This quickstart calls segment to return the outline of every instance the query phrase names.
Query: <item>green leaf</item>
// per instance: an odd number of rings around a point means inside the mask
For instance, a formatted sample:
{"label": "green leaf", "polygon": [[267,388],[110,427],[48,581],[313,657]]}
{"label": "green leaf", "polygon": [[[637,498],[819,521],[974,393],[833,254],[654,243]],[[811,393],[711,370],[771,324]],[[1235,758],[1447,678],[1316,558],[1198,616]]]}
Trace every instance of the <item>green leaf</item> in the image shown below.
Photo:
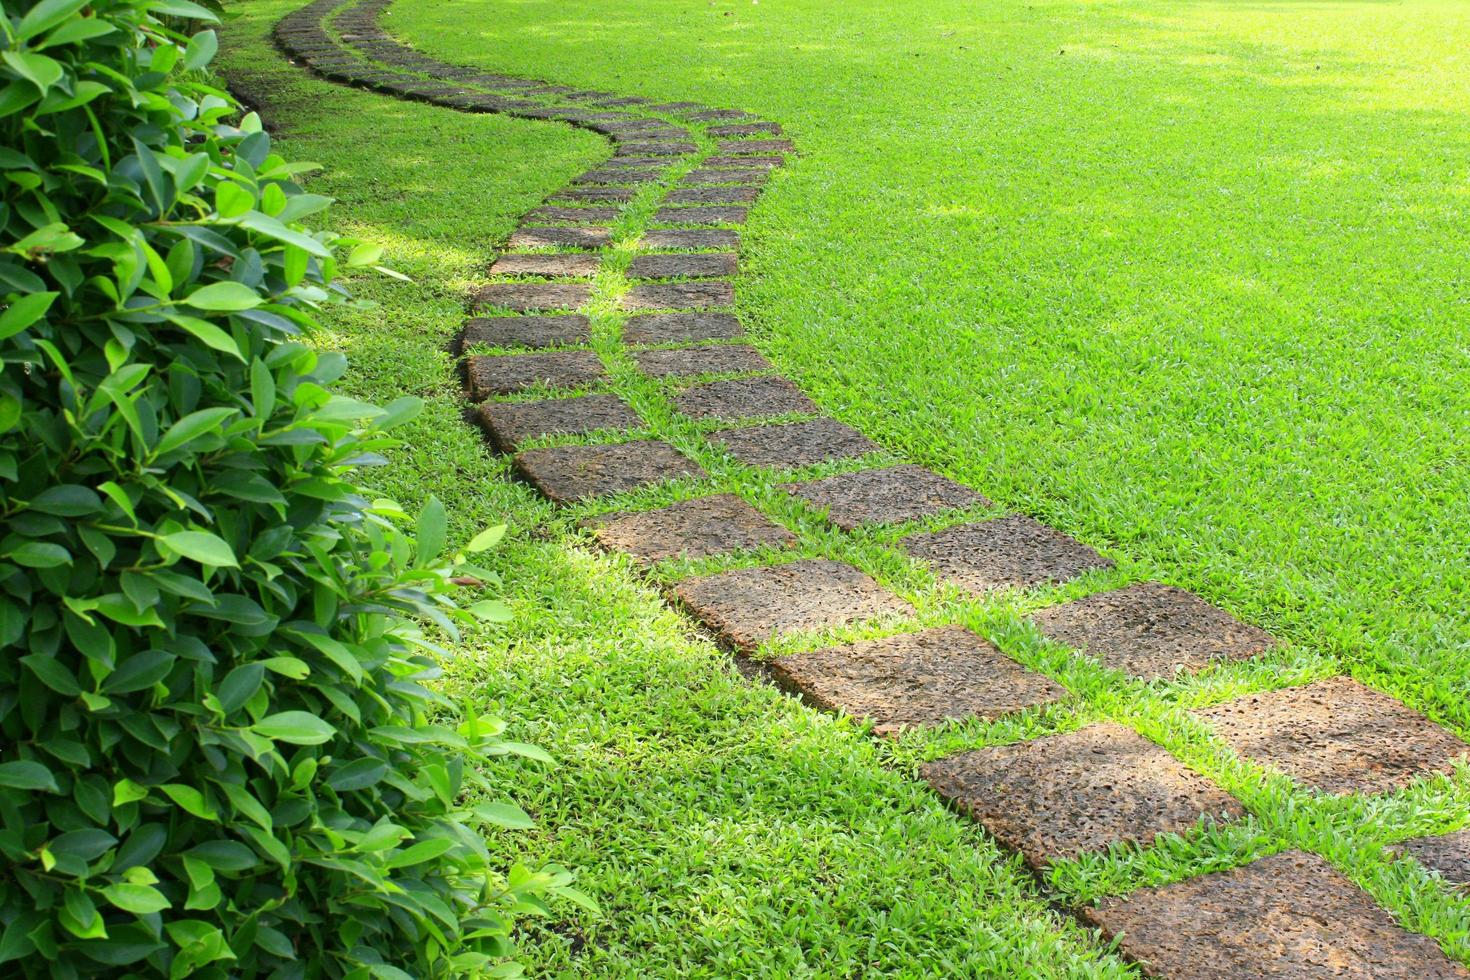
{"label": "green leaf", "polygon": [[260,305],[264,300],[257,292],[242,283],[231,281],[218,281],[202,287],[196,290],[185,299],[185,303],[198,309],[213,311],[238,311],[252,309]]}
{"label": "green leaf", "polygon": [[50,688],[65,697],[77,697],[82,691],[73,672],[53,656],[42,654],[33,654],[21,658],[21,662],[39,679]]}
{"label": "green leaf", "polygon": [[190,40],[187,46],[184,58],[184,66],[187,71],[198,71],[206,67],[214,57],[218,49],[218,40],[215,31],[207,30],[194,35]]}
{"label": "green leaf", "polygon": [[240,567],[232,549],[223,539],[212,533],[200,531],[181,531],[162,536],[159,540],[171,550],[205,565],[216,567]]}
{"label": "green leaf", "polygon": [[466,551],[470,553],[479,553],[491,549],[502,540],[508,527],[502,524],[486,528],[476,535],[466,546]]}
{"label": "green leaf", "polygon": [[390,855],[383,865],[387,868],[392,869],[415,865],[438,857],[454,847],[454,842],[443,838],[432,838],[414,844],[403,850]]}
{"label": "green leaf", "polygon": [[215,188],[215,207],[221,219],[232,219],[248,213],[254,208],[256,201],[255,195],[232,180],[222,180]]}
{"label": "green leaf", "polygon": [[71,553],[63,547],[49,542],[27,541],[12,549],[5,557],[22,566],[34,568],[48,568],[57,567],[71,563]]}
{"label": "green leaf", "polygon": [[206,433],[216,431],[222,427],[226,420],[238,413],[233,407],[217,407],[197,411],[185,416],[173,424],[165,433],[153,450],[155,455],[163,455],[183,446]]}
{"label": "green leaf", "polygon": [[41,0],[24,15],[15,29],[16,39],[24,42],[58,25],[85,6],[91,0]]}
{"label": "green leaf", "polygon": [[218,821],[218,814],[199,790],[185,784],[163,784],[157,788],[184,810],[197,817],[212,821]]}
{"label": "green leaf", "polygon": [[58,794],[59,788],[50,770],[43,763],[27,760],[0,763],[0,787],[24,790],[42,790]]}
{"label": "green leaf", "polygon": [[428,565],[437,559],[443,552],[447,536],[447,513],[443,505],[436,496],[431,495],[418,516],[416,524],[416,546],[417,564],[421,566]]}
{"label": "green leaf", "polygon": [[55,292],[41,292],[20,297],[8,307],[0,317],[0,340],[10,337],[29,327],[46,314],[59,293]]}
{"label": "green leaf", "polygon": [[326,742],[335,736],[337,730],[317,716],[304,711],[295,710],[280,712],[267,716],[252,726],[251,730],[264,737],[293,744],[312,745]]}
{"label": "green leaf", "polygon": [[240,360],[244,360],[238,346],[232,337],[210,321],[182,314],[172,312],[167,315],[168,320],[186,331],[211,348],[228,354]]}
{"label": "green leaf", "polygon": [[143,915],[160,912],[172,905],[161,892],[149,885],[122,882],[110,885],[102,890],[103,896],[115,907],[137,915]]}
{"label": "green leaf", "polygon": [[534,822],[520,807],[510,803],[485,803],[476,806],[473,811],[481,820],[504,828],[520,830],[534,828]]}
{"label": "green leaf", "polygon": [[61,64],[48,56],[33,52],[11,50],[3,51],[3,61],[24,78],[36,85],[43,94],[63,78],[64,70]]}

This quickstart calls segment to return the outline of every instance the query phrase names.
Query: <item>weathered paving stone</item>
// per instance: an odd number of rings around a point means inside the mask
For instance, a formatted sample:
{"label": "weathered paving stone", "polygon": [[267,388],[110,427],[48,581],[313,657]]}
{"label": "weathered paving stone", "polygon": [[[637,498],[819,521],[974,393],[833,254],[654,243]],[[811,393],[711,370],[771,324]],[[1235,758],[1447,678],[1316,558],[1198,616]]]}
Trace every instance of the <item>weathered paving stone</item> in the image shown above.
{"label": "weathered paving stone", "polygon": [[1438,873],[1450,884],[1463,889],[1470,888],[1470,828],[1445,835],[1420,838],[1406,841],[1394,848],[1395,852],[1411,856],[1426,867]]}
{"label": "weathered paving stone", "polygon": [[601,263],[601,256],[582,254],[527,253],[523,254],[506,254],[497,259],[489,270],[492,275],[522,275],[552,277],[587,277],[595,274]]}
{"label": "weathered paving stone", "polygon": [[1448,770],[1454,760],[1470,753],[1470,746],[1401,702],[1346,677],[1334,677],[1302,686],[1255,694],[1196,712],[1241,756],[1277,769],[1309,786],[1330,794],[1386,792],[1405,786],[1419,776]]}
{"label": "weathered paving stone", "polygon": [[1470,972],[1449,959],[1432,939],[1404,930],[1373,898],[1316,854],[1287,850],[1237,868],[1158,887],[1146,888],[1078,910],[1082,919],[1111,939],[1120,937],[1120,950],[1152,975],[1179,980],[1235,980],[1252,976],[1309,980],[1331,977],[1341,980],[1446,980],[1470,977]]}
{"label": "weathered paving stone", "polygon": [[1127,727],[1102,722],[1071,732],[963,753],[924,765],[922,775],[941,795],[982,824],[1002,845],[1020,852],[1033,870],[1123,841],[1147,846],[1161,833],[1186,833],[1203,817],[1233,819],[1244,815],[1240,804],[1208,780],[1186,768],[1165,750]]}
{"label": "weathered paving stone", "polygon": [[620,299],[620,305],[626,309],[682,309],[727,306],[734,302],[733,289],[730,283],[721,281],[669,283],[633,286]]}
{"label": "weathered paving stone", "polygon": [[690,388],[673,399],[679,411],[692,418],[731,420],[799,413],[815,414],[819,411],[816,405],[789,380],[774,376],[711,382]]}
{"label": "weathered paving stone", "polygon": [[598,224],[616,221],[621,213],[619,208],[587,207],[563,207],[546,205],[534,209],[526,215],[527,220],[581,224]]}
{"label": "weathered paving stone", "polygon": [[725,229],[650,229],[643,233],[639,244],[646,248],[692,249],[730,249],[737,248],[739,244],[739,237],[737,232]]}
{"label": "weathered paving stone", "polygon": [[606,160],[600,165],[600,169],[611,170],[619,169],[632,170],[643,168],[653,168],[662,171],[673,163],[666,158],[651,156],[646,157],[628,156],[620,156]]}
{"label": "weathered paving stone", "polygon": [[795,148],[790,140],[782,139],[763,140],[759,139],[725,141],[718,144],[718,149],[725,154],[741,155],[748,154],[774,154],[792,152]]}
{"label": "weathered paving stone", "polygon": [[670,190],[665,199],[669,205],[697,204],[746,204],[754,202],[758,197],[760,192],[759,188],[749,187],[712,187],[708,188],[685,188]]}
{"label": "weathered paving stone", "polygon": [[589,351],[564,351],[539,354],[486,356],[473,356],[467,359],[466,368],[471,397],[479,401],[489,396],[519,393],[540,384],[556,388],[575,388],[600,381],[605,375],[604,368],[596,353]]}
{"label": "weathered paving stone", "polygon": [[608,228],[554,227],[528,227],[519,229],[510,236],[508,247],[512,249],[547,247],[566,247],[586,249],[596,249],[608,246],[613,238]]}
{"label": "weathered paving stone", "polygon": [[653,377],[682,377],[721,373],[746,373],[769,370],[772,365],[753,348],[745,345],[722,345],[639,351],[631,356],[642,372]]}
{"label": "weathered paving stone", "polygon": [[562,503],[619,493],[679,478],[704,476],[703,470],[668,444],[660,441],[638,441],[616,445],[552,447],[525,451],[514,457],[514,466],[518,473],[552,501]]}
{"label": "weathered paving stone", "polygon": [[783,132],[780,125],[772,122],[751,122],[711,126],[706,131],[710,136],[723,137],[751,136],[760,134],[779,135]]}
{"label": "weathered paving stone", "polygon": [[950,510],[974,506],[989,506],[991,501],[967,487],[911,463],[841,475],[815,481],[788,485],[784,489],[818,507],[826,508],[829,522],[840,528],[850,531],[866,524],[887,524],[904,522]]}
{"label": "weathered paving stone", "polygon": [[936,532],[911,535],[902,541],[910,554],[929,562],[938,576],[976,594],[1004,588],[1025,588],[1051,582],[1065,582],[1089,570],[1109,568],[1114,563],[1066,535],[1023,515],[1013,515]]}
{"label": "weathered paving stone", "polygon": [[638,189],[631,187],[613,187],[576,187],[559,190],[554,196],[555,200],[586,202],[629,202],[636,194]]}
{"label": "weathered paving stone", "polygon": [[696,144],[685,142],[635,141],[620,143],[615,155],[676,156],[695,153],[697,149]]}
{"label": "weathered paving stone", "polygon": [[589,395],[581,397],[518,403],[500,402],[484,402],[479,409],[481,424],[495,447],[503,453],[512,453],[525,441],[556,434],[583,434],[601,430],[623,431],[638,428],[642,423],[640,418],[615,395]]}
{"label": "weathered paving stone", "polygon": [[590,322],[586,316],[577,314],[554,316],[498,317],[476,317],[467,322],[462,335],[462,342],[465,347],[476,345],[503,347],[543,348],[561,345],[587,343],[590,338]]}
{"label": "weathered paving stone", "polygon": [[701,206],[699,207],[664,207],[655,212],[654,220],[674,224],[740,224],[746,220],[748,208],[736,206]]}
{"label": "weathered paving stone", "polygon": [[778,156],[746,156],[729,154],[710,156],[701,163],[705,167],[757,168],[767,170],[782,166],[785,158]]}
{"label": "weathered paving stone", "polygon": [[912,614],[912,606],[888,592],[862,572],[844,563],[810,558],[774,567],[749,568],[688,580],[676,586],[675,595],[693,616],[735,649],[748,652],[776,635],[844,625],[887,614],[902,615]]}
{"label": "weathered paving stone", "polygon": [[700,103],[688,101],[675,101],[650,105],[646,108],[651,112],[671,114],[679,114],[694,110],[702,110],[706,108]]}
{"label": "weathered paving stone", "polygon": [[621,130],[612,134],[612,139],[617,142],[650,141],[684,141],[690,138],[689,130],[668,126],[642,128],[631,130]]}
{"label": "weathered paving stone", "polygon": [[591,289],[587,284],[533,283],[493,283],[479,288],[474,295],[474,301],[477,306],[493,306],[518,311],[533,311],[577,308],[590,301]]}
{"label": "weathered paving stone", "polygon": [[1082,650],[1099,659],[1104,666],[1148,679],[1169,676],[1180,670],[1196,671],[1216,661],[1244,659],[1258,655],[1274,644],[1274,637],[1259,628],[1241,623],[1229,614],[1186,591],[1157,583],[1148,582],[1090,596],[1041,611],[1033,619],[1046,638]]}
{"label": "weathered paving stone", "polygon": [[836,459],[854,458],[878,451],[880,447],[859,432],[834,420],[825,418],[804,422],[767,425],[721,430],[705,436],[708,442],[721,445],[729,454],[742,463],[751,466],[791,469]]}
{"label": "weathered paving stone", "polygon": [[640,255],[633,258],[627,270],[627,277],[639,279],[694,278],[733,275],[738,271],[738,256],[734,253],[698,253],[694,254],[662,254]]}
{"label": "weathered paving stone", "polygon": [[704,122],[708,121],[731,120],[753,118],[752,114],[741,110],[721,109],[711,109],[687,115],[686,118],[692,121],[699,121]]}
{"label": "weathered paving stone", "polygon": [[722,494],[678,503],[653,511],[604,515],[583,522],[604,547],[626,553],[642,562],[649,563],[677,557],[693,559],[722,555],[763,546],[784,548],[796,545],[795,536],[772,521],[738,496]]}
{"label": "weathered paving stone", "polygon": [[746,184],[764,182],[768,177],[768,169],[719,169],[702,167],[691,171],[683,178],[682,183],[690,185],[733,184]]}
{"label": "weathered paving stone", "polygon": [[823,710],[841,711],[853,717],[872,719],[875,733],[889,735],[905,727],[936,725],[948,720],[989,719],[1064,698],[1066,690],[1045,676],[1023,668],[978,635],[955,625],[784,657],[771,661],[769,667],[778,682]]}
{"label": "weathered paving stone", "polygon": [[649,169],[626,169],[605,167],[584,173],[572,183],[582,185],[618,185],[650,183],[659,180],[662,175],[661,171]]}
{"label": "weathered paving stone", "polygon": [[744,334],[743,327],[734,315],[726,313],[674,313],[670,314],[641,314],[630,317],[624,324],[623,339],[626,343],[646,345],[738,338]]}

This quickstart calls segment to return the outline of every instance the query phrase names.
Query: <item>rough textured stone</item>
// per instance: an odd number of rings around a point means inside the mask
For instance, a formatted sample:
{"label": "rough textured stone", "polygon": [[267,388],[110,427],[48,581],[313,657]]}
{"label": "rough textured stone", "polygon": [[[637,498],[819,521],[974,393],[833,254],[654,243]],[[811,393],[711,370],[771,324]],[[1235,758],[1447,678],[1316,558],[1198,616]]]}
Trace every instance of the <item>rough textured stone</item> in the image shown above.
{"label": "rough textured stone", "polygon": [[616,221],[621,213],[621,209],[606,207],[565,207],[549,205],[544,205],[534,209],[526,215],[526,220],[544,222],[553,222],[573,224],[603,224]]}
{"label": "rough textured stone", "polygon": [[793,143],[787,139],[744,139],[719,142],[718,148],[722,153],[735,155],[758,154],[782,154],[795,151]]}
{"label": "rough textured stone", "polygon": [[840,475],[816,481],[786,485],[785,490],[819,507],[826,508],[829,522],[845,530],[852,530],[865,524],[890,524],[912,520],[949,510],[974,506],[989,506],[991,501],[967,487],[911,463]]}
{"label": "rough textured stone", "polygon": [[600,430],[631,430],[642,425],[641,419],[616,396],[603,394],[571,398],[518,403],[500,402],[481,403],[479,414],[482,426],[496,448],[503,453],[513,453],[519,445],[530,440],[554,434],[583,434]]}
{"label": "rough textured stone", "polygon": [[1448,770],[1454,760],[1470,752],[1470,745],[1396,700],[1346,677],[1334,677],[1302,686],[1251,695],[1197,712],[1239,755],[1277,769],[1307,785],[1331,794],[1383,792],[1401,788],[1420,776]]}
{"label": "rough textured stone", "polygon": [[563,345],[586,343],[590,338],[590,323],[586,316],[577,314],[554,316],[475,317],[466,322],[461,339],[462,348],[474,346],[541,348]]}
{"label": "rough textured stone", "polygon": [[816,405],[789,380],[774,376],[711,382],[688,389],[673,399],[679,411],[693,418],[730,420],[798,413],[816,414],[819,410]]}
{"label": "rough textured stone", "polygon": [[705,475],[700,467],[666,443],[659,441],[638,441],[618,445],[549,447],[522,452],[514,458],[515,470],[551,501],[563,503],[628,491],[682,477],[699,477]]}
{"label": "rough textured stone", "polygon": [[1088,652],[1109,668],[1150,679],[1168,676],[1181,669],[1195,671],[1217,660],[1245,659],[1259,654],[1274,644],[1274,637],[1259,628],[1243,624],[1225,612],[1184,590],[1156,583],[1146,582],[1076,600],[1038,613],[1034,619],[1041,632],[1051,640]]}
{"label": "rough textured stone", "polygon": [[784,158],[779,156],[757,156],[727,154],[717,155],[706,158],[701,165],[708,168],[752,168],[768,170],[784,165]]}
{"label": "rough textured stone", "polygon": [[699,121],[703,122],[712,121],[746,119],[755,118],[752,114],[742,110],[722,109],[712,109],[690,114],[685,117],[692,121]]}
{"label": "rough textured stone", "polygon": [[770,370],[771,364],[753,348],[743,345],[711,345],[698,347],[639,351],[631,356],[643,373],[653,377],[683,377],[722,373],[746,373]]}
{"label": "rough textured stone", "polygon": [[746,465],[790,469],[837,459],[859,457],[879,450],[879,446],[857,431],[834,420],[824,418],[805,422],[767,425],[721,430],[707,435],[707,441],[719,444],[733,457]]}
{"label": "rough textured stone", "polygon": [[637,193],[637,188],[631,187],[609,186],[605,187],[577,187],[563,189],[555,193],[554,200],[585,202],[615,202],[624,203],[630,201]]}
{"label": "rough textured stone", "polygon": [[597,255],[580,254],[527,253],[503,255],[494,262],[489,270],[492,275],[515,275],[557,277],[588,277],[596,274],[601,262],[601,257]]}
{"label": "rough textured stone", "polygon": [[689,172],[682,180],[682,184],[693,185],[746,184],[765,182],[768,176],[768,169],[723,169],[702,167]]}
{"label": "rough textured stone", "polygon": [[746,204],[754,202],[760,194],[759,188],[751,187],[708,187],[704,188],[683,188],[669,191],[665,198],[666,203],[672,205],[695,204]]}
{"label": "rough textured stone", "polygon": [[673,224],[740,224],[746,221],[748,208],[736,206],[701,206],[699,207],[662,207],[654,215],[655,221]]}
{"label": "rough textured stone", "polygon": [[475,306],[492,306],[517,311],[533,311],[563,309],[573,309],[584,305],[590,300],[591,290],[588,284],[534,283],[493,283],[479,288],[474,295]]}
{"label": "rough textured stone", "polygon": [[778,682],[823,710],[842,711],[854,717],[871,719],[878,734],[891,734],[905,727],[939,724],[946,721],[976,718],[988,719],[1064,698],[1066,690],[1045,676],[1021,667],[984,639],[958,626],[947,626],[779,658],[768,664]]}
{"label": "rough textured stone", "polygon": [[1446,980],[1470,977],[1470,972],[1447,958],[1432,939],[1403,930],[1369,895],[1316,854],[1288,850],[1233,869],[1104,900],[1099,906],[1079,909],[1080,918],[1112,939],[1120,936],[1120,950],[1152,975],[1179,980],[1234,980],[1261,977],[1313,980],[1330,977],[1342,980]]}
{"label": "rough textured stone", "polygon": [[656,157],[619,156],[605,161],[599,167],[605,170],[635,170],[643,168],[655,168],[661,172],[673,163],[668,158]]}
{"label": "rough textured stone", "polygon": [[493,395],[513,394],[542,384],[555,388],[575,388],[600,381],[606,374],[598,355],[591,351],[564,351],[539,354],[484,356],[472,356],[466,359],[466,371],[471,397],[478,401]]}
{"label": "rough textured stone", "polygon": [[604,167],[586,172],[572,183],[579,185],[621,185],[653,183],[659,180],[663,172],[659,170]]}
{"label": "rough textured stone", "polygon": [[1066,733],[963,753],[924,765],[922,775],[942,796],[980,822],[1002,845],[1020,852],[1033,869],[1124,841],[1147,846],[1158,834],[1188,832],[1202,817],[1237,818],[1245,813],[1239,803],[1203,777],[1186,768],[1167,751],[1128,728],[1114,723],[1100,723]]}
{"label": "rough textured stone", "polygon": [[665,156],[670,157],[695,153],[698,149],[695,144],[686,142],[636,141],[620,142],[616,155],[628,155]]}
{"label": "rough textured stone", "polygon": [[1470,828],[1445,835],[1426,837],[1406,841],[1392,850],[1410,856],[1426,867],[1438,873],[1449,883],[1459,888],[1470,889]]}
{"label": "rough textured stone", "polygon": [[705,109],[704,104],[690,101],[675,101],[673,102],[660,103],[647,106],[648,111],[667,114],[680,114]]}
{"label": "rough textured stone", "polygon": [[903,540],[909,554],[928,561],[939,577],[979,594],[1007,587],[1025,588],[1051,582],[1065,582],[1087,571],[1112,567],[1112,562],[1064,534],[1023,515],[1012,515],[981,523],[964,525],[938,532],[912,535]]}
{"label": "rough textured stone", "polygon": [[738,271],[738,256],[734,253],[696,253],[692,254],[655,254],[635,256],[628,267],[627,274],[629,278],[640,279],[696,278],[732,275]]}
{"label": "rough textured stone", "polygon": [[722,555],[763,546],[782,548],[795,546],[797,538],[739,497],[730,493],[681,502],[652,511],[604,515],[584,521],[602,546],[627,553],[644,563],[679,557],[693,559]]}
{"label": "rough textured stone", "polygon": [[587,249],[596,249],[608,246],[613,238],[608,228],[550,227],[529,227],[517,229],[510,237],[507,247],[514,249],[549,247],[565,247]]}
{"label": "rough textured stone", "polygon": [[630,317],[624,324],[623,339],[628,344],[656,344],[736,338],[744,335],[743,327],[735,316],[725,313],[676,313],[672,314],[643,314]]}
{"label": "rough textured stone", "polygon": [[908,615],[914,611],[907,603],[887,592],[868,576],[844,563],[810,558],[779,566],[742,569],[684,581],[674,590],[677,598],[697,619],[735,649],[749,652],[776,635],[840,626],[886,614]]}
{"label": "rough textured stone", "polygon": [[651,229],[644,232],[640,240],[641,247],[648,248],[689,249],[733,249],[739,246],[739,233],[728,229]]}
{"label": "rough textured stone", "polygon": [[683,309],[727,306],[734,302],[733,289],[730,283],[721,281],[667,283],[633,286],[620,299],[620,305],[625,309]]}
{"label": "rough textured stone", "polygon": [[710,126],[706,131],[708,135],[718,137],[729,137],[748,136],[762,134],[781,135],[782,130],[779,124],[763,121]]}

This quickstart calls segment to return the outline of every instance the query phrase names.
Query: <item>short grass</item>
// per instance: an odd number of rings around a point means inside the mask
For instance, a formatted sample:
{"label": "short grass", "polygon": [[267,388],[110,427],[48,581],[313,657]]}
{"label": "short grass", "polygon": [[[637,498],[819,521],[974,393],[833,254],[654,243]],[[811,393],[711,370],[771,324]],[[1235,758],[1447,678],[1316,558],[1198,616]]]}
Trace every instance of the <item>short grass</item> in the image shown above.
{"label": "short grass", "polygon": [[[1036,901],[1036,886],[906,777],[920,760],[1112,718],[1133,725],[1244,800],[1247,821],[1056,866],[1042,888],[1069,903],[1213,870],[1294,845],[1322,852],[1410,925],[1470,960],[1470,906],[1414,865],[1385,855],[1386,843],[1466,822],[1470,780],[1464,772],[1375,800],[1322,800],[1231,755],[1186,709],[1347,669],[1467,732],[1464,580],[1466,472],[1455,456],[1466,413],[1463,326],[1456,332],[1453,254],[1467,237],[1452,180],[1466,153],[1449,104],[1389,112],[1424,80],[1403,63],[1432,62],[1433,38],[1359,5],[1222,8],[1120,4],[876,6],[815,4],[572,4],[400,1],[388,23],[441,57],[601,88],[755,108],[796,130],[804,155],[757,207],[739,298],[763,348],[835,414],[874,434],[899,456],[927,463],[1108,549],[1118,569],[1027,595],[966,602],[892,547],[908,528],[839,535],[762,475],[710,451],[657,384],[631,370],[617,342],[618,263],[597,277],[596,340],[620,392],[660,435],[701,460],[711,477],[555,514],[510,485],[463,425],[443,343],[461,318],[459,296],[515,216],[605,149],[564,127],[456,115],[329,87],[283,70],[258,40],[277,4],[253,6],[230,57],[269,85],[293,154],[326,160],[342,226],[384,242],[417,286],[362,285],[383,308],[337,322],[362,392],[382,399],[406,388],[430,395],[432,411],[382,482],[410,500],[433,488],[466,528],[506,512],[522,533],[503,557],[522,614],[507,635],[473,642],[452,667],[457,688],[516,719],[565,760],[522,792],[544,821],[531,851],[581,867],[608,912],[535,933],[530,955],[541,968],[599,975],[1004,974],[1108,974],[1125,968]],[[872,746],[851,723],[821,718],[740,679],[635,582],[629,565],[585,551],[570,521],[604,507],[647,506],[714,490],[736,491],[799,533],[798,555],[847,559],[914,602],[920,623],[963,622],[1073,690],[1069,702],[1002,722],[958,724]],[[1148,576],[1188,586],[1287,639],[1274,655],[1176,682],[1141,685],[1041,641],[1023,617],[1036,606]],[[1316,140],[1322,153],[1358,144],[1352,167],[1302,173],[1269,161]],[[771,644],[763,654],[915,627],[888,621]],[[1318,73],[1284,54],[1303,43],[1278,10],[1310,14]],[[773,555],[658,567],[653,583],[773,559]],[[1327,57],[1363,18],[1379,31],[1372,49]],[[634,235],[653,202],[640,198],[619,227]],[[1410,4],[1447,30],[1455,8]],[[1374,99],[1340,81],[1354,73],[1379,85]],[[1372,249],[1340,230],[1368,227]]]}

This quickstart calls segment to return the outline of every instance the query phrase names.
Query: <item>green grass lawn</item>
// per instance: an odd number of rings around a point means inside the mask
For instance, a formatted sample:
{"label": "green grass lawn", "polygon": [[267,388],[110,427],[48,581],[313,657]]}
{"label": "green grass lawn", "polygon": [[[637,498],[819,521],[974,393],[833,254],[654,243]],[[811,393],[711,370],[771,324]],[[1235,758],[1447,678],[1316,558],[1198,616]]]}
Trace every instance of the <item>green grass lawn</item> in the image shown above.
{"label": "green grass lawn", "polygon": [[[1110,717],[1125,719],[1242,798],[1253,815],[1238,825],[1058,865],[1043,887],[1071,901],[1210,870],[1293,844],[1322,851],[1404,920],[1470,962],[1470,905],[1381,850],[1391,840],[1465,823],[1470,779],[1438,780],[1380,800],[1319,800],[1226,754],[1180,709],[1345,669],[1470,734],[1470,621],[1464,607],[1470,539],[1470,366],[1464,265],[1470,242],[1470,68],[1461,49],[1470,12],[1455,4],[874,3],[477,0],[398,0],[384,23],[439,58],[625,93],[749,108],[788,127],[802,152],[755,207],[737,283],[740,311],[762,349],[826,409],[887,446],[1106,549],[1120,567],[1065,588],[978,604],[960,601],[892,551],[893,531],[840,537],[750,473],[704,456],[712,481],[762,503],[801,534],[801,553],[850,559],[917,603],[923,622],[962,620],[1070,685],[1080,698],[1051,711],[909,735],[889,747],[743,680],[620,562],[589,551],[570,523],[513,483],[465,423],[446,343],[463,318],[463,295],[519,215],[608,151],[601,139],[563,127],[414,106],[308,79],[263,43],[268,24],[294,4],[263,0],[230,29],[226,63],[266,92],[287,153],[327,164],[312,188],[338,196],[337,227],[380,242],[415,284],[359,283],[378,309],[334,317],[329,343],[352,356],[351,393],[384,400],[410,390],[431,405],[378,485],[406,503],[440,494],[462,533],[503,518],[515,528],[500,556],[518,617],[505,634],[473,638],[450,668],[455,691],[516,720],[518,736],[548,745],[563,765],[501,773],[542,826],[494,845],[575,866],[606,909],[531,931],[526,956],[539,972],[595,975],[1014,975],[1019,962],[1039,976],[1127,974],[1128,968],[1041,901],[1045,892],[907,775],[918,760]],[[1131,684],[1041,643],[1019,618],[1036,604],[1143,577],[1181,584],[1290,641],[1266,659],[1155,687]],[[615,383],[663,435],[692,448],[698,430],[672,416],[660,387],[623,370]],[[643,503],[698,491],[687,487],[636,495]],[[660,568],[664,579],[726,563]]]}

